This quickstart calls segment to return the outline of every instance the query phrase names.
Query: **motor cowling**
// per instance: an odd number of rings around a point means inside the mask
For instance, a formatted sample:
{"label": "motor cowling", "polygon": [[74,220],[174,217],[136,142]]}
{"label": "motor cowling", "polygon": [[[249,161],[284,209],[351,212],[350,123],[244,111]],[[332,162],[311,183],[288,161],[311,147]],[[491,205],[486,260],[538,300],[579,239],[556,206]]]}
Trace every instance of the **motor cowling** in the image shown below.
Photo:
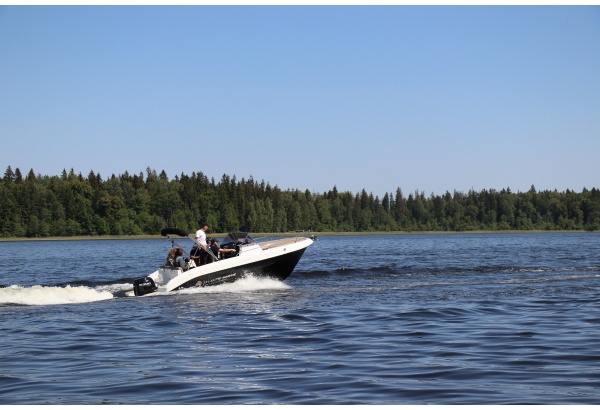
{"label": "motor cowling", "polygon": [[155,283],[152,278],[148,277],[144,277],[136,280],[133,283],[134,292],[135,296],[140,296],[151,293],[157,290],[157,287]]}

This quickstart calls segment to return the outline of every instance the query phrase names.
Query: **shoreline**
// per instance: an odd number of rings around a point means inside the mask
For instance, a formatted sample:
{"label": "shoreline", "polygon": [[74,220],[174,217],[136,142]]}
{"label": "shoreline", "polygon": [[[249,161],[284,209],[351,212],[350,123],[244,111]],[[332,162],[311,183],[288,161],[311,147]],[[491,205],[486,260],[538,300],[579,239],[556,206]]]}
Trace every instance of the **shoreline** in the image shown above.
{"label": "shoreline", "polygon": [[[260,232],[251,234],[255,239],[259,239],[263,237],[280,236],[341,236],[393,235],[444,235],[459,234],[463,235],[494,234],[523,234],[556,233],[586,233],[589,231],[581,230],[509,230],[495,231],[477,230],[475,231],[381,231],[359,232],[305,232],[297,233],[293,232],[289,233],[266,233]],[[96,236],[42,237],[14,237],[0,238],[0,242],[18,242],[41,241],[68,241],[91,240],[129,240],[152,239],[165,239],[160,235],[95,235]],[[228,233],[211,233],[206,236],[224,237]]]}

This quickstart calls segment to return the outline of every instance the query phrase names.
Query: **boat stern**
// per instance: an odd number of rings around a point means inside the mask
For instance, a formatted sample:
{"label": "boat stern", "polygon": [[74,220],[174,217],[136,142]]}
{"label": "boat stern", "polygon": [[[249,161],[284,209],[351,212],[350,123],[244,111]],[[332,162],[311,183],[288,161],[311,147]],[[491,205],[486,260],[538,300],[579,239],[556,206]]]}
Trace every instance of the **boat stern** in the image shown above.
{"label": "boat stern", "polygon": [[152,278],[150,276],[138,279],[133,282],[134,294],[136,296],[142,296],[151,293],[155,292],[158,288]]}

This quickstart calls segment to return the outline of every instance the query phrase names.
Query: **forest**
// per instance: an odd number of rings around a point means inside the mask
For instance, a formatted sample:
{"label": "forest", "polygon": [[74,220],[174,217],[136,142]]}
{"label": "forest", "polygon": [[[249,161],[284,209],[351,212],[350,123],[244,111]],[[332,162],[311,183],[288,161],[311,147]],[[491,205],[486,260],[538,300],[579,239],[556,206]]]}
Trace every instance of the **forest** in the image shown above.
{"label": "forest", "polygon": [[600,190],[594,188],[580,192],[537,191],[533,185],[528,192],[513,192],[509,189],[456,192],[426,196],[424,192],[415,191],[405,196],[400,187],[380,198],[363,190],[357,193],[337,191],[336,186],[324,193],[279,188],[251,177],[239,180],[224,174],[218,182],[200,172],[193,172],[190,176],[183,174],[169,179],[166,173],[147,168],[146,173],[113,175],[105,179],[91,170],[86,178],[80,173],[63,171],[60,176],[36,176],[32,168],[25,177],[19,169],[8,166],[0,183],[0,237],[9,238],[27,237],[31,238],[82,236],[125,235],[158,235],[161,229],[168,226],[195,232],[201,219],[208,221],[210,232],[219,233],[237,230],[278,233],[300,230],[316,232],[384,232],[397,231],[414,232],[536,230],[600,230]]}

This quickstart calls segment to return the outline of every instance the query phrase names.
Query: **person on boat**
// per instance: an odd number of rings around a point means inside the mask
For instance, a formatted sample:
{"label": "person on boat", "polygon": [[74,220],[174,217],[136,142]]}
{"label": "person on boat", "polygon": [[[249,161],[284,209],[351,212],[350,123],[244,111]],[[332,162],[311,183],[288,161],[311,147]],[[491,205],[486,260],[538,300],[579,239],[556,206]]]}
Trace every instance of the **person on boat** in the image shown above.
{"label": "person on boat", "polygon": [[[208,242],[208,246],[213,255],[217,257],[217,259],[219,259],[219,255],[218,250],[219,252],[218,245],[218,241],[215,239],[209,239]],[[213,262],[213,258],[212,257],[208,257],[210,258],[207,258],[207,263],[211,263]],[[215,244],[216,242],[217,246],[215,246]]]}
{"label": "person on boat", "polygon": [[215,241],[215,239],[209,238],[207,238],[207,250],[208,254],[206,260],[206,264],[211,263],[220,259],[218,253],[218,247],[216,251],[215,250],[212,246],[213,241]]}
{"label": "person on boat", "polygon": [[236,251],[235,249],[219,248],[219,243],[217,239],[212,239],[210,242],[210,248],[213,254],[219,259],[223,259],[227,257],[232,256],[231,253],[235,253]]}
{"label": "person on boat", "polygon": [[191,257],[195,260],[196,266],[200,266],[206,264],[209,256],[207,249],[208,245],[206,239],[206,232],[208,229],[208,224],[204,221],[200,222],[200,227],[196,233],[195,239],[195,243],[190,253]]}
{"label": "person on boat", "polygon": [[189,258],[183,257],[183,249],[179,247],[175,247],[170,250],[167,256],[167,259],[165,263],[166,266],[175,267],[181,267],[185,271],[188,267]]}

